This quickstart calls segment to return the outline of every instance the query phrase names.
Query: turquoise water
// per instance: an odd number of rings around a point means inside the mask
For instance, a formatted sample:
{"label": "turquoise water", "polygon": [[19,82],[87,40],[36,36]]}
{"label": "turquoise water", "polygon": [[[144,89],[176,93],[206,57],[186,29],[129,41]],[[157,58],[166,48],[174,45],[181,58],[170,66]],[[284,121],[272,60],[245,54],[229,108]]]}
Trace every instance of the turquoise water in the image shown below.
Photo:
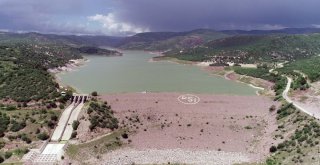
{"label": "turquoise water", "polygon": [[139,51],[124,51],[123,56],[115,57],[91,56],[86,56],[84,57],[90,60],[85,65],[78,68],[74,71],[58,74],[63,84],[69,85],[75,88],[80,92],[89,93],[93,91],[97,91],[100,93],[112,93],[135,92],[140,92],[144,91],[153,92],[174,92],[197,93],[220,94],[249,95],[254,95],[256,90],[245,84],[235,82],[226,80],[218,76],[211,75],[207,72],[196,66],[177,64],[165,61],[157,62],[148,62],[154,55],[147,52]]}

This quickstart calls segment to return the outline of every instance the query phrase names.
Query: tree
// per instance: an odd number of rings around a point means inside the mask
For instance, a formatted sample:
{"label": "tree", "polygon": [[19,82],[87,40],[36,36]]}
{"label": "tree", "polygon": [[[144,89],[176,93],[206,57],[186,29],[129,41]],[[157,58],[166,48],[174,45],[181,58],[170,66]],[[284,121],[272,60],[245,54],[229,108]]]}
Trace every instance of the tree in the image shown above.
{"label": "tree", "polygon": [[75,131],[73,132],[72,133],[71,138],[74,139],[72,138],[76,138],[77,134],[77,132]]}
{"label": "tree", "polygon": [[123,133],[121,136],[123,137],[121,138],[127,139],[128,138],[128,134],[127,133]]}
{"label": "tree", "polygon": [[45,132],[38,134],[37,138],[41,140],[47,140],[49,137],[49,135]]}
{"label": "tree", "polygon": [[77,130],[78,127],[80,123],[78,120],[75,120],[75,122],[74,120],[72,124],[73,130]]}
{"label": "tree", "polygon": [[271,146],[269,150],[272,154],[273,153],[277,151],[277,147],[275,146]]}
{"label": "tree", "polygon": [[64,109],[65,108],[63,104],[60,103],[59,107],[60,109]]}
{"label": "tree", "polygon": [[97,91],[94,91],[90,94],[93,96],[98,96],[98,95]]}
{"label": "tree", "polygon": [[0,163],[3,163],[4,161],[4,159],[1,155],[0,157]]}
{"label": "tree", "polygon": [[56,121],[58,120],[58,116],[54,114],[54,115],[51,116],[51,120]]}
{"label": "tree", "polygon": [[270,112],[272,112],[276,110],[276,106],[274,105],[272,105],[269,109]]}
{"label": "tree", "polygon": [[50,122],[49,120],[47,124],[49,128],[53,129],[55,125],[55,123],[54,122],[50,120]]}
{"label": "tree", "polygon": [[8,159],[12,156],[12,152],[7,151],[6,153],[5,151],[5,158]]}

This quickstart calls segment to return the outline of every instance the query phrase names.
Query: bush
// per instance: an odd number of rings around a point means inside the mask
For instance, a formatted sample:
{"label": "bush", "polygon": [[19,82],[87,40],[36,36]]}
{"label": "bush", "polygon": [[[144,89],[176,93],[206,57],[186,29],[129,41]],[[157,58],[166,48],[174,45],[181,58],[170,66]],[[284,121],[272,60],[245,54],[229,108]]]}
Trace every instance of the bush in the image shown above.
{"label": "bush", "polygon": [[78,127],[80,123],[78,120],[75,120],[75,122],[74,120],[72,124],[73,130],[77,130]]}
{"label": "bush", "polygon": [[58,116],[56,115],[52,115],[51,118],[51,120],[56,121],[58,120]]}
{"label": "bush", "polygon": [[276,110],[276,106],[274,105],[272,105],[269,109],[270,112],[272,112]]}
{"label": "bush", "polygon": [[38,134],[37,138],[41,140],[47,140],[49,137],[49,135],[45,132]]}
{"label": "bush", "polygon": [[47,126],[51,129],[53,129],[55,127],[55,123],[54,122],[50,120],[49,122],[48,120]]}
{"label": "bush", "polygon": [[271,146],[269,150],[272,154],[273,153],[277,151],[277,147],[275,146]]}
{"label": "bush", "polygon": [[11,125],[10,131],[15,132],[17,132],[22,129],[26,126],[26,122],[24,121],[23,121],[19,123],[17,121],[13,120],[11,121],[12,127]]}
{"label": "bush", "polygon": [[94,91],[90,94],[93,96],[98,96],[98,95],[97,91]]}
{"label": "bush", "polygon": [[8,105],[10,106],[7,106],[6,110],[8,111],[12,111],[17,109],[17,107],[12,105]]}
{"label": "bush", "polygon": [[40,133],[40,129],[38,127],[35,132],[35,134],[39,134]]}
{"label": "bush", "polygon": [[276,165],[277,164],[275,160],[269,158],[266,160],[266,164],[269,165]]}
{"label": "bush", "polygon": [[5,146],[5,142],[1,141],[0,142],[0,149],[1,149]]}
{"label": "bush", "polygon": [[128,138],[128,134],[127,133],[123,133],[121,136],[123,137],[121,138],[127,139]]}
{"label": "bush", "polygon": [[60,109],[64,109],[66,107],[62,104],[60,104],[59,107]]}
{"label": "bush", "polygon": [[23,155],[29,152],[29,149],[25,148],[22,149],[20,148],[16,149],[13,151],[14,154],[20,156],[18,155]]}
{"label": "bush", "polygon": [[12,152],[7,151],[6,153],[5,151],[5,159],[9,159],[12,155]]}
{"label": "bush", "polygon": [[4,161],[4,159],[1,155],[0,157],[0,163],[3,163]]}
{"label": "bush", "polygon": [[77,134],[77,132],[75,130],[74,132],[72,132],[71,136],[72,140],[74,138],[76,138]]}
{"label": "bush", "polygon": [[21,136],[21,140],[25,141],[27,144],[30,144],[32,141],[29,137],[28,138],[26,134],[22,134]]}

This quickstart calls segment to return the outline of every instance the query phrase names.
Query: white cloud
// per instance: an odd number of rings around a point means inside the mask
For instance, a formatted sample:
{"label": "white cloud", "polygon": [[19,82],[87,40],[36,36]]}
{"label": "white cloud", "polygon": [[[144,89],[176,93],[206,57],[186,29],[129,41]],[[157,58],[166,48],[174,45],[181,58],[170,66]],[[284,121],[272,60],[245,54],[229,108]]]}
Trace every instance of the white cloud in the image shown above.
{"label": "white cloud", "polygon": [[136,33],[147,32],[150,30],[147,28],[139,27],[135,25],[125,22],[120,21],[116,19],[115,15],[112,13],[110,13],[106,15],[97,14],[93,16],[89,16],[88,18],[89,20],[98,22],[102,24],[104,29],[107,33],[114,34],[129,34]]}
{"label": "white cloud", "polygon": [[312,27],[316,28],[320,28],[320,24],[312,24]]}

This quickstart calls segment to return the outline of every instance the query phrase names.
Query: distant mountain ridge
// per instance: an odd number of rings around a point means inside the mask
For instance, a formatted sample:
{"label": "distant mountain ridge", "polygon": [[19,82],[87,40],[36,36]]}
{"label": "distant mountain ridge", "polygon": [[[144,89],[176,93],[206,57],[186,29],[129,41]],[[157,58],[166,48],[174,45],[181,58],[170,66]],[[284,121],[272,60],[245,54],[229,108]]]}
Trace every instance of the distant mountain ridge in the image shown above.
{"label": "distant mountain ridge", "polygon": [[285,29],[271,30],[247,30],[249,31],[243,30],[224,30],[219,32],[221,32],[226,34],[235,35],[259,35],[276,34],[305,34],[316,33],[320,33],[320,28],[283,28]]}
{"label": "distant mountain ridge", "polygon": [[185,49],[202,45],[206,43],[217,39],[226,38],[234,36],[245,35],[269,35],[274,34],[279,35],[283,34],[284,35],[305,34],[320,33],[320,28],[284,28],[286,29],[272,30],[252,30],[248,31],[242,30],[227,30],[217,31],[210,29],[197,29],[189,31],[181,32],[153,32],[139,33],[132,36],[123,37],[109,36],[101,36],[82,35],[84,36],[70,35],[42,34],[33,32],[27,33],[22,33],[0,32],[0,42],[9,42],[7,41],[16,42],[28,41],[31,42],[35,41],[46,42],[53,42],[58,44],[60,43],[69,45],[86,46],[106,46],[124,49],[149,50],[154,51],[163,51],[175,49]]}

